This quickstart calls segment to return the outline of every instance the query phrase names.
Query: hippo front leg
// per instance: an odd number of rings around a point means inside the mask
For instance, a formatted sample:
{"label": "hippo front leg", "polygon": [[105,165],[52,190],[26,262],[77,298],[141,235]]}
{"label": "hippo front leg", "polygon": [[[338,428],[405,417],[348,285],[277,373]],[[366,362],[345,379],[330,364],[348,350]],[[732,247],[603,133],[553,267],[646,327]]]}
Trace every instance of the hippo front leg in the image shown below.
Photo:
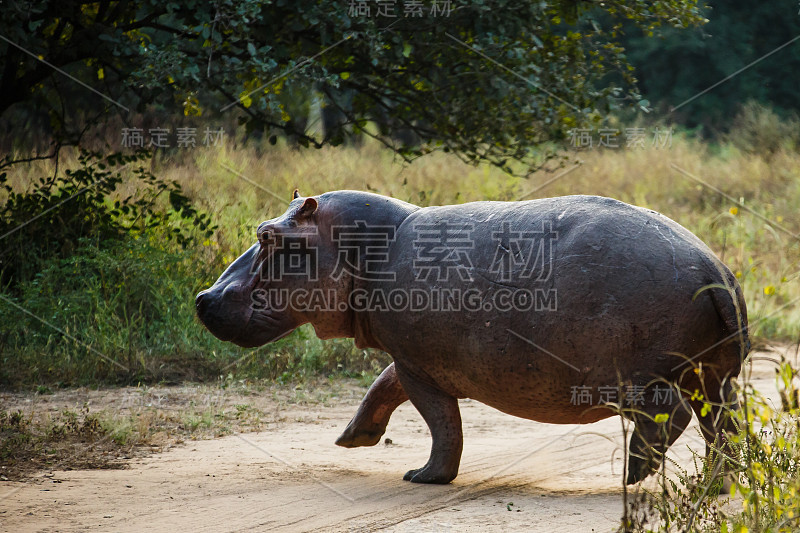
{"label": "hippo front leg", "polygon": [[427,483],[446,484],[453,480],[458,474],[463,442],[460,412],[456,398],[418,379],[400,366],[396,370],[400,381],[411,402],[420,413],[430,429],[432,437],[432,446],[429,460],[422,468],[411,470],[404,475],[404,480],[419,483]]}
{"label": "hippo front leg", "polygon": [[337,445],[350,448],[364,446],[372,446],[378,443],[385,431],[391,415],[399,405],[408,400],[408,396],[397,378],[394,363],[391,363],[382,373],[369,389],[361,403],[355,415],[343,432],[336,441]]}

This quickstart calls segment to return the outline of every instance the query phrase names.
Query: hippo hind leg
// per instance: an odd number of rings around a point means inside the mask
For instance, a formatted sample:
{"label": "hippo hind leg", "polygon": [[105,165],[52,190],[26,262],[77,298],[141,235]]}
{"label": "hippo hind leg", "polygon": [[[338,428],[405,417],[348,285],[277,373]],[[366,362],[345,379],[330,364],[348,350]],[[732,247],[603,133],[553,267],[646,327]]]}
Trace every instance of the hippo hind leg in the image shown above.
{"label": "hippo hind leg", "polygon": [[[692,412],[688,403],[682,400],[680,394],[673,394],[676,398],[674,402],[654,405],[648,405],[626,412],[625,416],[633,421],[635,425],[630,441],[626,484],[631,485],[637,483],[658,470],[662,463],[666,451],[680,436],[691,421]],[[669,415],[665,422],[663,419],[664,414]],[[652,398],[652,395],[645,394],[645,398]]]}
{"label": "hippo hind leg", "polygon": [[399,366],[397,372],[400,381],[410,400],[422,416],[429,428],[432,436],[431,454],[427,463],[421,468],[408,471],[404,476],[404,480],[419,483],[446,484],[453,480],[457,475],[459,467],[463,444],[461,420],[457,399],[420,380]]}
{"label": "hippo hind leg", "polygon": [[368,390],[355,415],[343,432],[336,441],[337,445],[349,448],[364,446],[371,446],[377,444],[384,433],[392,413],[401,404],[409,399],[398,379],[394,364],[392,362],[381,374]]}

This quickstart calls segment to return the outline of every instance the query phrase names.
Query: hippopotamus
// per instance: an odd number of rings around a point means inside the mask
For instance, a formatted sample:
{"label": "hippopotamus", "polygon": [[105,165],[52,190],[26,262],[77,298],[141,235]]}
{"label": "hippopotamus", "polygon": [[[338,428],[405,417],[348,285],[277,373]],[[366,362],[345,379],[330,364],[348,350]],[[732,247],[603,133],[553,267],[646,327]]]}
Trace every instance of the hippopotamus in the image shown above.
{"label": "hippopotamus", "polygon": [[403,479],[419,483],[449,483],[457,476],[462,452],[462,430],[458,399],[470,398],[517,417],[550,424],[588,424],[617,414],[629,418],[636,427],[630,438],[626,483],[633,484],[658,470],[665,452],[697,414],[709,454],[732,429],[726,408],[736,403],[731,381],[738,375],[749,348],[745,300],[734,275],[698,237],[663,214],[605,197],[578,195],[513,202],[489,201],[426,207],[367,192],[341,190],[304,198],[296,190],[286,212],[257,226],[256,243],[233,262],[212,286],[196,295],[198,319],[217,337],[244,347],[257,347],[281,338],[308,322],[321,339],[351,337],[357,347],[384,350],[393,361],[374,382],[337,444],[347,447],[375,445],[384,433],[394,408],[409,399],[429,427],[433,445],[426,465],[407,472]]}

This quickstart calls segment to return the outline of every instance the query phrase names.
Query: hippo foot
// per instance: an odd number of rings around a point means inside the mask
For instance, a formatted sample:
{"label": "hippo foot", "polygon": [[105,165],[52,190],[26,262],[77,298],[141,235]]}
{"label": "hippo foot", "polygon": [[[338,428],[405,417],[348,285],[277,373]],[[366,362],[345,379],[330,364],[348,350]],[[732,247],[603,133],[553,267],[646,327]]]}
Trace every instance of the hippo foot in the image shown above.
{"label": "hippo foot", "polygon": [[627,478],[626,481],[626,485],[631,485],[635,484],[656,472],[657,466],[655,467],[648,461],[639,457],[634,457],[629,457]]}
{"label": "hippo foot", "polygon": [[457,475],[457,468],[455,472],[442,471],[432,468],[428,465],[427,465],[419,469],[414,469],[409,471],[404,475],[403,479],[415,483],[440,484],[449,484]]}
{"label": "hippo foot", "polygon": [[336,439],[335,444],[347,448],[351,448],[376,445],[385,432],[385,427],[371,430],[360,430],[348,428]]}
{"label": "hippo foot", "polygon": [[722,495],[727,495],[731,494],[732,488],[734,485],[735,480],[733,475],[728,474],[723,477],[722,483],[719,494]]}
{"label": "hippo foot", "polygon": [[376,445],[385,432],[392,413],[396,407],[406,401],[408,397],[398,379],[393,362],[381,374],[368,391],[356,413],[336,441],[337,445],[348,448]]}

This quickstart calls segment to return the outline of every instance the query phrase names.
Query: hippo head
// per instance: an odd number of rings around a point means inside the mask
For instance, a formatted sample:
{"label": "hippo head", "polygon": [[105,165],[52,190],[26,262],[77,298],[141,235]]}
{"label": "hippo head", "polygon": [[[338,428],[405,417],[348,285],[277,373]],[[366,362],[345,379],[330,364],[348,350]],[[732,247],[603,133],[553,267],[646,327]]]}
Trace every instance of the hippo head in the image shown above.
{"label": "hippo head", "polygon": [[320,305],[311,310],[289,303],[298,292],[320,291],[335,296],[346,290],[348,280],[343,277],[336,279],[330,275],[332,269],[331,258],[336,258],[324,219],[334,207],[323,201],[322,209],[316,197],[302,198],[296,190],[285,214],[259,224],[256,232],[257,242],[233,262],[210,288],[202,291],[196,296],[196,308],[199,319],[217,338],[245,347],[255,347],[277,340],[304,323],[311,322],[320,338],[349,336],[349,318],[345,312]]}

